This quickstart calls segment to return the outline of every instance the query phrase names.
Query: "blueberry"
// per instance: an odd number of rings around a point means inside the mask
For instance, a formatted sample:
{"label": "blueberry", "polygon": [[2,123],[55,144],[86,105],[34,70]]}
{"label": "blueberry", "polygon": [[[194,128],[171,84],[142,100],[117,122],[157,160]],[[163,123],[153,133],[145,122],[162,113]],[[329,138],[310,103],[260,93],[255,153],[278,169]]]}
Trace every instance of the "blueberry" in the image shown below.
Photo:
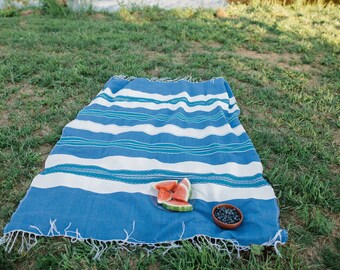
{"label": "blueberry", "polygon": [[239,214],[236,209],[234,209],[223,207],[218,207],[220,208],[216,208],[214,212],[214,216],[220,221],[226,223],[231,224],[239,222],[241,219]]}

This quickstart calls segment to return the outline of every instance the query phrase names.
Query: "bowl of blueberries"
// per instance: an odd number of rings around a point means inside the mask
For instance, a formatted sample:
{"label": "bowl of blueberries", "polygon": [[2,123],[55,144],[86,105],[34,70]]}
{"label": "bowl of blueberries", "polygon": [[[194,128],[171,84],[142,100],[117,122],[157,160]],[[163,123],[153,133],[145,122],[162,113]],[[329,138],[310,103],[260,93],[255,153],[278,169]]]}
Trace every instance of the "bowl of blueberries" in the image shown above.
{"label": "bowl of blueberries", "polygon": [[212,212],[212,216],[215,223],[220,227],[224,229],[234,229],[236,228],[242,223],[243,219],[243,215],[242,213],[237,207],[230,204],[218,204],[213,208]]}

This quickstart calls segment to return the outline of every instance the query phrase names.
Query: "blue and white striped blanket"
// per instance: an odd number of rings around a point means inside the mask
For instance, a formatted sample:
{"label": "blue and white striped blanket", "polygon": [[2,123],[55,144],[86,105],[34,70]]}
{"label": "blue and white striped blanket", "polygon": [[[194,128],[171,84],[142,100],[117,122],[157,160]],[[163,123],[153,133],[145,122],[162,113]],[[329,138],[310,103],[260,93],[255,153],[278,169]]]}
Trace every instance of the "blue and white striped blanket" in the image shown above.
{"label": "blue and white striped blanket", "polygon": [[[240,111],[229,85],[223,78],[197,83],[181,80],[170,82],[153,81],[141,78],[125,79],[121,77],[112,77],[103,89],[88,106],[81,110],[75,119],[65,126],[61,137],[46,160],[45,169],[35,177],[26,195],[4,230],[4,236],[0,241],[10,252],[16,239],[23,239],[20,249],[29,248],[36,243],[36,236],[64,236],[95,245],[98,257],[104,249],[99,243],[115,242],[121,245],[148,245],[153,248],[156,244],[173,245],[177,240],[191,239],[195,241],[199,235],[221,247],[221,243],[231,241],[238,250],[246,250],[251,244],[274,245],[287,242],[287,232],[279,227],[279,211],[276,198],[272,188],[263,177],[261,161],[252,143],[240,122],[238,116]],[[181,179],[188,176],[193,186],[194,211],[182,213],[165,211],[155,205],[150,194],[152,183],[168,179]],[[215,225],[211,216],[212,207],[221,202],[236,205],[244,213],[244,221],[236,230],[224,230]],[[220,245],[214,240],[219,239]]]}

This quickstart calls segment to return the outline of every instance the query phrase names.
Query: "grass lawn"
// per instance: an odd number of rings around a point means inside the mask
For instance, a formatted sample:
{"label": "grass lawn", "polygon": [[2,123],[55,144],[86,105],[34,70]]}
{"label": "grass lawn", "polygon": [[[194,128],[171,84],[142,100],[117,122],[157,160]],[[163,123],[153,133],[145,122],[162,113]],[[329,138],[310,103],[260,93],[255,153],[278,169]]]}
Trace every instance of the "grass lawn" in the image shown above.
{"label": "grass lawn", "polygon": [[340,147],[339,116],[340,109],[339,94],[340,85],[339,44],[339,6],[323,8],[317,5],[288,7],[232,5],[228,7],[226,19],[214,18],[212,10],[161,11],[156,8],[141,9],[130,12],[124,9],[116,14],[71,14],[62,17],[35,11],[30,15],[14,12],[12,17],[0,17],[0,231],[4,228],[37,173],[42,170],[44,161],[61,134],[63,126],[74,118],[79,110],[89,103],[109,78],[116,73],[144,77],[181,77],[189,75],[198,80],[222,76],[230,83],[241,109],[241,121],[257,149],[263,162],[265,176],[273,186],[278,197],[281,211],[281,225],[289,230],[289,244],[280,248],[282,259],[269,250],[259,255],[253,252],[243,253],[240,260],[204,246],[201,252],[187,242],[182,248],[171,250],[163,256],[161,251],[156,251],[149,256],[139,249],[131,253],[108,250],[99,261],[93,261],[89,246],[80,243],[71,244],[69,240],[41,238],[38,243],[30,252],[19,255],[15,249],[9,255],[0,247],[0,269],[53,269],[57,268],[96,269],[280,269],[336,269],[340,266],[339,165]]}

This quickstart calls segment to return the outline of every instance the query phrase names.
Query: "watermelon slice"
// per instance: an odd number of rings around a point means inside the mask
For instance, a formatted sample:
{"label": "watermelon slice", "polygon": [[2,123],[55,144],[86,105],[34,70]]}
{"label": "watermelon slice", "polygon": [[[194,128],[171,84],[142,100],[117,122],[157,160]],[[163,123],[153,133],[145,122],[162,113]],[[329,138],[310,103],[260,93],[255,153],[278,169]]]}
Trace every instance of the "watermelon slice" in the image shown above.
{"label": "watermelon slice", "polygon": [[176,191],[173,193],[172,198],[176,200],[184,202],[188,202],[188,201],[190,197],[190,191],[187,186],[181,183],[180,182],[177,186]]}
{"label": "watermelon slice", "polygon": [[169,210],[174,211],[183,212],[188,211],[192,211],[193,209],[192,205],[186,202],[184,202],[176,200],[171,200],[163,203],[163,207]]}
{"label": "watermelon slice", "polygon": [[188,178],[183,178],[185,179],[182,179],[180,183],[182,183],[188,187],[189,191],[189,199],[192,195],[192,187],[191,183]]}
{"label": "watermelon slice", "polygon": [[168,191],[173,190],[176,186],[178,181],[176,180],[164,180],[166,181],[161,181],[154,184],[153,187],[154,189],[159,190],[163,189],[164,190]]}
{"label": "watermelon slice", "polygon": [[172,199],[172,193],[169,191],[162,189],[160,189],[158,193],[157,199],[157,203],[159,204],[163,204],[163,203]]}
{"label": "watermelon slice", "polygon": [[191,190],[192,186],[191,188],[191,184],[188,178],[184,178],[179,182],[185,185],[185,187],[186,185],[188,189]]}
{"label": "watermelon slice", "polygon": [[189,190],[191,191],[192,188],[191,183],[188,178],[184,178],[174,187],[175,188],[171,190],[174,192],[175,192],[179,184],[181,183],[188,187]]}
{"label": "watermelon slice", "polygon": [[175,184],[177,185],[172,189],[172,192],[175,192],[179,184]]}

